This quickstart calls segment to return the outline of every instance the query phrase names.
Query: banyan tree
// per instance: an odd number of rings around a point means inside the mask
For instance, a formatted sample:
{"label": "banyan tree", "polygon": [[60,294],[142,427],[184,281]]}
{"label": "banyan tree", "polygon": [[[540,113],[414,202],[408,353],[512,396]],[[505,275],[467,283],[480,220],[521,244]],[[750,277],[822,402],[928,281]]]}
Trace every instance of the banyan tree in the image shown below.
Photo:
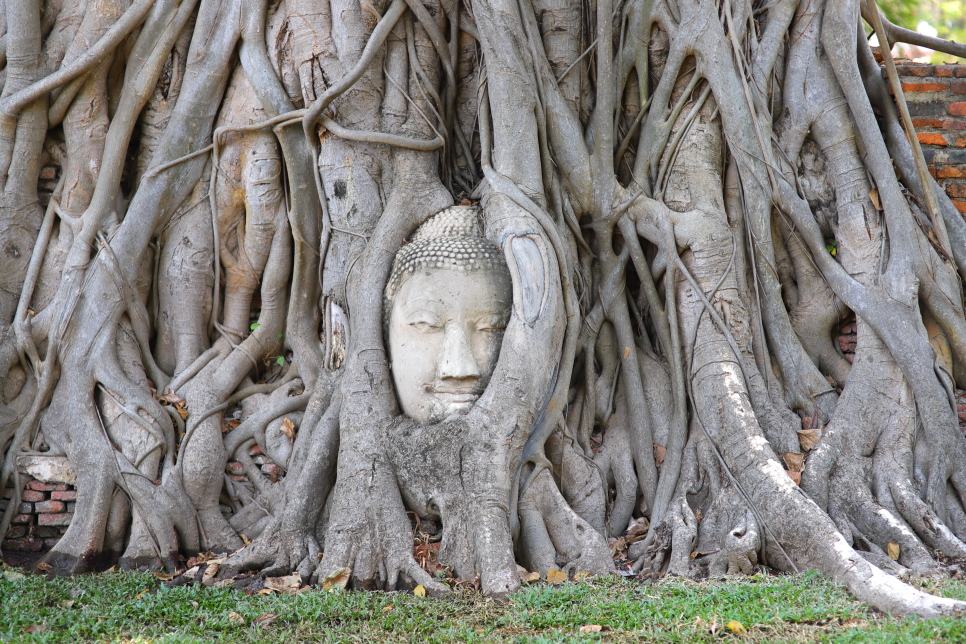
{"label": "banyan tree", "polygon": [[[966,604],[917,591],[900,579],[943,572],[944,557],[966,557],[966,442],[957,425],[955,391],[966,388],[966,223],[926,171],[887,46],[880,69],[866,33],[964,57],[965,46],[909,32],[892,24],[867,0],[4,0],[0,28],[0,444],[4,453],[0,487],[15,490],[0,527],[4,534],[19,500],[18,456],[42,453],[67,457],[78,481],[75,519],[42,563],[65,575],[110,566],[176,570],[182,555],[231,552],[223,570],[299,575],[307,583],[347,574],[352,587],[391,589],[406,583],[443,593],[447,587],[414,559],[413,521],[439,527],[438,562],[496,596],[519,588],[519,570],[606,573],[614,567],[609,541],[632,527],[639,536],[626,553],[635,573],[700,577],[748,573],[763,565],[783,571],[821,570],[879,609],[928,615],[962,612]],[[858,320],[854,362],[847,362],[832,339],[852,313]],[[285,472],[268,478],[249,456],[255,445]],[[58,181],[41,199],[37,179],[52,166]],[[226,475],[228,461],[239,463],[245,477]]]}

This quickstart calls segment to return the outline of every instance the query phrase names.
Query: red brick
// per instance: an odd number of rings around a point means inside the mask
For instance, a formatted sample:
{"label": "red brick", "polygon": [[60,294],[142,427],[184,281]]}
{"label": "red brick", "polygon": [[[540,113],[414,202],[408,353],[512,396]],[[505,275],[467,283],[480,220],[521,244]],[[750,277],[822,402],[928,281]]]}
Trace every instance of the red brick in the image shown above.
{"label": "red brick", "polygon": [[66,511],[66,506],[63,502],[51,500],[35,504],[35,510],[37,514],[58,513]]}
{"label": "red brick", "polygon": [[954,70],[954,76],[957,78],[966,78],[966,65],[957,65]]}
{"label": "red brick", "polygon": [[12,524],[27,524],[31,523],[32,515],[28,514],[20,514],[15,516],[12,520]]}
{"label": "red brick", "polygon": [[932,145],[945,146],[948,144],[942,134],[938,133],[924,133],[920,132],[916,134],[920,143],[926,145]]}
{"label": "red brick", "polygon": [[45,526],[54,526],[69,525],[73,515],[69,513],[61,513],[57,514],[41,514],[37,515],[38,519],[38,525]]}
{"label": "red brick", "polygon": [[954,102],[949,104],[948,109],[950,115],[957,116],[966,116],[966,102]]}
{"label": "red brick", "polygon": [[46,500],[46,495],[42,492],[37,491],[28,489],[23,491],[22,496],[22,501],[31,503],[38,502]]}
{"label": "red brick", "polygon": [[240,475],[245,474],[244,466],[242,463],[235,461],[229,461],[226,465],[226,470],[229,474]]}
{"label": "red brick", "polygon": [[272,463],[270,464],[266,464],[261,466],[261,470],[266,474],[280,476],[284,474],[284,469],[280,466],[276,464]]}
{"label": "red brick", "polygon": [[948,167],[943,167],[937,168],[937,178],[966,178],[966,169],[950,166]]}
{"label": "red brick", "polygon": [[948,87],[947,85],[939,83],[902,83],[901,86],[903,91],[909,93],[920,92],[939,91],[937,92],[945,91]]}
{"label": "red brick", "polygon": [[946,192],[950,197],[957,198],[966,198],[966,184],[950,184],[946,186]]}
{"label": "red brick", "polygon": [[62,483],[46,483],[39,481],[31,481],[25,486],[29,489],[40,491],[62,491],[67,489],[67,485]]}
{"label": "red brick", "polygon": [[961,136],[956,139],[955,143],[955,147],[966,147],[966,136]]}
{"label": "red brick", "polygon": [[77,492],[73,490],[67,491],[55,491],[51,493],[51,499],[59,501],[72,501],[76,500]]}
{"label": "red brick", "polygon": [[945,130],[966,130],[966,120],[958,119],[946,119],[942,121],[942,128]]}
{"label": "red brick", "polygon": [[955,94],[966,94],[966,82],[955,82],[950,85],[950,93]]}
{"label": "red brick", "polygon": [[961,214],[962,213],[966,216],[966,201],[953,200],[953,204]]}
{"label": "red brick", "polygon": [[249,453],[251,456],[262,455],[263,453],[260,447],[256,444],[250,448]]}
{"label": "red brick", "polygon": [[912,123],[915,128],[942,128],[944,122],[942,119],[932,118],[913,118]]}
{"label": "red brick", "polygon": [[954,73],[954,66],[948,65],[940,65],[935,67],[935,77],[952,77]]}

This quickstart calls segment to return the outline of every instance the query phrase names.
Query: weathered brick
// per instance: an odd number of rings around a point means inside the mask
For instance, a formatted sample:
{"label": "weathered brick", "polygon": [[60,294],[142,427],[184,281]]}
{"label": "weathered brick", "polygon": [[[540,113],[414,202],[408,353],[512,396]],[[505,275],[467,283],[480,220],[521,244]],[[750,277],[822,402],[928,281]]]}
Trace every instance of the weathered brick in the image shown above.
{"label": "weathered brick", "polygon": [[242,463],[235,461],[229,461],[226,465],[226,471],[230,474],[239,475],[244,474],[244,467]]}
{"label": "weathered brick", "polygon": [[4,540],[2,543],[2,548],[6,550],[27,551],[37,552],[43,549],[43,542],[40,540],[29,538],[14,540]]}
{"label": "weathered brick", "polygon": [[955,167],[941,167],[936,169],[938,178],[966,178],[966,169]]}
{"label": "weathered brick", "polygon": [[966,78],[966,66],[962,65],[957,65],[954,70],[954,76],[957,78]]}
{"label": "weathered brick", "polygon": [[229,475],[229,479],[230,479],[237,482],[243,482],[248,481],[247,476],[241,475]]}
{"label": "weathered brick", "polygon": [[26,488],[39,491],[62,491],[67,489],[67,484],[61,483],[47,483],[35,480],[28,483]]}
{"label": "weathered brick", "polygon": [[931,145],[946,146],[947,142],[943,135],[939,133],[921,132],[917,132],[917,137],[920,143],[926,145]]}
{"label": "weathered brick", "polygon": [[938,77],[946,77],[944,78],[952,77],[954,73],[955,66],[945,65],[937,65],[935,68],[935,76]]}
{"label": "weathered brick", "polygon": [[67,512],[72,514],[75,510],[76,502],[67,502],[66,504],[67,508]]}
{"label": "weathered brick", "polygon": [[60,513],[56,514],[37,514],[38,521],[38,525],[43,526],[54,526],[69,525],[73,515],[70,513]]}
{"label": "weathered brick", "polygon": [[957,198],[966,198],[966,184],[950,184],[946,186],[946,192],[950,197]]}
{"label": "weathered brick", "polygon": [[64,502],[51,500],[38,503],[35,504],[36,513],[38,514],[57,513],[66,512],[66,506]]}
{"label": "weathered brick", "polygon": [[7,532],[6,539],[18,539],[26,536],[28,532],[28,526],[22,525],[17,525],[15,526],[11,526]]}
{"label": "weathered brick", "polygon": [[945,130],[966,130],[966,120],[960,119],[944,119],[942,122],[942,128]]}
{"label": "weathered brick", "polygon": [[48,165],[43,167],[40,174],[39,178],[43,180],[49,180],[56,179],[57,177],[58,170],[57,166]]}
{"label": "weathered brick", "polygon": [[915,128],[939,128],[943,127],[944,122],[942,119],[934,118],[913,118],[912,123]]}
{"label": "weathered brick", "polygon": [[21,502],[19,506],[19,514],[32,514],[34,511],[34,504],[25,502]]}
{"label": "weathered brick", "polygon": [[251,456],[262,455],[263,453],[260,447],[256,444],[250,448],[249,453]]}
{"label": "weathered brick", "polygon": [[284,469],[280,466],[276,464],[272,463],[270,464],[266,464],[261,466],[262,472],[270,476],[279,477],[284,475]]}
{"label": "weathered brick", "polygon": [[[897,65],[897,71],[900,76],[906,76],[927,77],[935,75],[935,66],[931,65],[913,64],[907,65]],[[885,73],[885,69],[883,69],[883,73]]]}
{"label": "weathered brick", "polygon": [[77,493],[75,490],[68,490],[66,491],[55,491],[51,493],[51,499],[61,501],[72,501],[76,499]]}
{"label": "weathered brick", "polygon": [[38,502],[46,500],[46,495],[42,492],[34,490],[27,489],[22,492],[22,500],[26,502]]}
{"label": "weathered brick", "polygon": [[952,202],[959,212],[966,215],[966,200],[953,200]]}
{"label": "weathered brick", "polygon": [[947,90],[949,86],[941,83],[931,83],[926,82],[922,83],[901,83],[902,90],[907,93],[922,92],[941,92]]}
{"label": "weathered brick", "polygon": [[[966,150],[958,149],[953,149],[945,153],[945,164],[966,164]],[[938,150],[933,150],[934,152],[938,152]]]}
{"label": "weathered brick", "polygon": [[37,526],[34,530],[35,536],[39,538],[52,538],[54,537],[59,538],[61,534],[57,526]]}
{"label": "weathered brick", "polygon": [[961,137],[957,137],[955,143],[954,142],[955,147],[966,147],[966,136],[959,136]]}
{"label": "weathered brick", "polygon": [[12,519],[11,524],[31,524],[33,515],[29,514],[18,514]]}
{"label": "weathered brick", "polygon": [[908,109],[911,116],[916,117],[945,115],[947,103],[943,101],[931,100],[933,101],[913,102],[908,103]]}
{"label": "weathered brick", "polygon": [[955,82],[950,85],[949,90],[951,94],[966,94],[966,82]]}
{"label": "weathered brick", "polygon": [[949,104],[948,111],[950,115],[957,116],[966,116],[966,102],[954,102]]}

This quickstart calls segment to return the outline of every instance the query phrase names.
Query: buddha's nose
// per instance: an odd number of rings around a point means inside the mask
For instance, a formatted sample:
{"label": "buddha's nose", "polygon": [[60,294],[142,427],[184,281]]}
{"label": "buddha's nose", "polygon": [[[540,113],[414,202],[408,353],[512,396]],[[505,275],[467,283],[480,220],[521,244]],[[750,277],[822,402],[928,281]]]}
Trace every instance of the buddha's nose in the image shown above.
{"label": "buddha's nose", "polygon": [[445,326],[443,347],[440,359],[439,373],[440,379],[476,379],[481,376],[481,372],[465,333],[460,324],[450,323]]}

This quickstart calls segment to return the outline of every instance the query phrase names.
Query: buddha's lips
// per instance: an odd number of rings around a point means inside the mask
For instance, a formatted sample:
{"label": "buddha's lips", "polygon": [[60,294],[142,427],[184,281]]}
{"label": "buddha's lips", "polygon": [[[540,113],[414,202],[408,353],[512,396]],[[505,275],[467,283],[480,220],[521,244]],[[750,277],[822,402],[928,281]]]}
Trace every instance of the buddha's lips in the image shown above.
{"label": "buddha's lips", "polygon": [[432,392],[433,396],[443,401],[449,403],[473,403],[479,398],[479,394],[470,392],[453,392],[434,390]]}

